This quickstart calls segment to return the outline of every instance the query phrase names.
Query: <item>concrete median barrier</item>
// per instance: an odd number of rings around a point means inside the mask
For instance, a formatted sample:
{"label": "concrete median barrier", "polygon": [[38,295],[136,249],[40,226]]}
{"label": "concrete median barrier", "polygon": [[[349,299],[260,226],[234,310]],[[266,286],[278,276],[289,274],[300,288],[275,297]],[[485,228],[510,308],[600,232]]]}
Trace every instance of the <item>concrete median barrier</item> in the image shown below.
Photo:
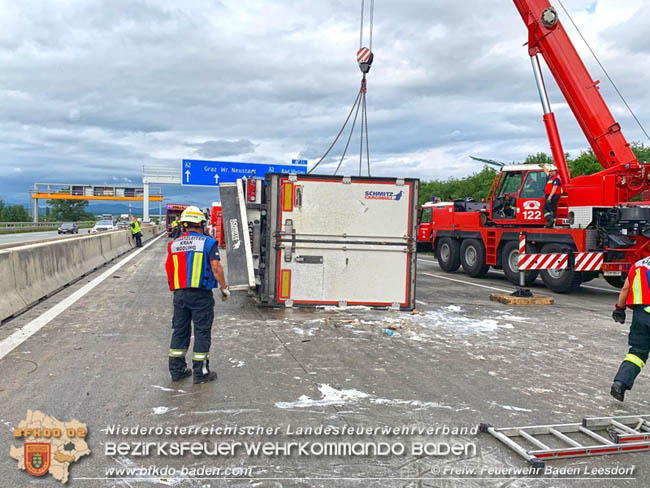
{"label": "concrete median barrier", "polygon": [[[0,274],[3,278],[0,282],[0,321],[19,313],[37,302],[77,280],[86,274],[127,252],[136,246],[129,230],[121,230],[35,244],[20,245],[0,250]],[[157,236],[163,229],[158,226],[142,226],[142,242]]]}

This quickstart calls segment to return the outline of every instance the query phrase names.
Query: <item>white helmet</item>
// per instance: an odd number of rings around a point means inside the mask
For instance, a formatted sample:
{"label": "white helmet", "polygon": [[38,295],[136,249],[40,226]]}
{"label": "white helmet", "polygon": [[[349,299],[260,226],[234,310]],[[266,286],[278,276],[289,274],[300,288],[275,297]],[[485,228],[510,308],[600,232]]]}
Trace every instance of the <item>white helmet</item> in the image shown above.
{"label": "white helmet", "polygon": [[182,213],[180,218],[180,222],[184,222],[192,224],[199,224],[199,225],[207,220],[204,213],[196,206],[188,206]]}

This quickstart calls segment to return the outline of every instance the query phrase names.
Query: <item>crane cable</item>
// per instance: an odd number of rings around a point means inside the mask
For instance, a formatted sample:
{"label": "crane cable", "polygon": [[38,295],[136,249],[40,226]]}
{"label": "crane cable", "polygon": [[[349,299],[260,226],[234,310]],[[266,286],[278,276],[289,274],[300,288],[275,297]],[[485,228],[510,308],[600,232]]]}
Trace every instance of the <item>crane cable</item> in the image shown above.
{"label": "crane cable", "polygon": [[592,55],[610,82],[618,95],[646,137],[650,142],[650,136],[632,109],[617,86],[600,60],[576,24],[561,0],[557,0],[572,24],[582,39]]}
{"label": "crane cable", "polygon": [[343,125],[333,141],[325,153],[320,159],[308,172],[308,174],[312,173],[328,155],[336,144],[346,127],[354,111],[355,114],[345,147],[334,174],[335,176],[340,168],[345,158],[355,128],[359,113],[361,110],[360,131],[359,177],[362,173],[363,153],[364,140],[365,141],[368,176],[371,176],[370,171],[370,164],[368,126],[366,95],[367,90],[366,75],[369,72],[374,56],[372,52],[372,44],[374,13],[374,0],[370,0],[370,5],[369,12],[370,16],[369,27],[369,48],[363,47],[364,16],[365,8],[365,1],[361,0],[360,44],[359,50],[357,53],[357,60],[362,74],[361,87],[357,95],[350,111]]}

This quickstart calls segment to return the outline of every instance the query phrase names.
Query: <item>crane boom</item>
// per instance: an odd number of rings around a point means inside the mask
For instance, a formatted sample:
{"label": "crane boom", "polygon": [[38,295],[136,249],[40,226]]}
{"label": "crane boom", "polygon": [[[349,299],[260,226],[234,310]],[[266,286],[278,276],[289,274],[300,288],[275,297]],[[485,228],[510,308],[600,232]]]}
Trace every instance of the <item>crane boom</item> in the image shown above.
{"label": "crane boom", "polygon": [[[565,30],[557,17],[557,13],[547,0],[513,0],[515,5],[528,29],[528,44],[529,54],[533,57],[540,53],[545,61],[600,163],[606,169],[621,166],[631,168],[638,167],[638,162],[622,132],[620,126],[615,120],[599,91],[598,82],[592,79]],[[551,147],[555,143],[551,140]]]}

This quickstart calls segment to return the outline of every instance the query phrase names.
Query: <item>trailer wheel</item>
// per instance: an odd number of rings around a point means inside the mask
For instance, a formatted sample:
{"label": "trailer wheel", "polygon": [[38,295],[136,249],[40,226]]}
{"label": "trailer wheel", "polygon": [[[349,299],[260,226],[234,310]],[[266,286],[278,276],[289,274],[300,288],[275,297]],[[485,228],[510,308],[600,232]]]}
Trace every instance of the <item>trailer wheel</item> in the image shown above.
{"label": "trailer wheel", "polygon": [[605,281],[612,286],[619,289],[622,288],[625,282],[626,278],[626,276],[622,275],[618,276],[604,276]]}
{"label": "trailer wheel", "polygon": [[439,265],[445,272],[455,272],[460,266],[460,247],[458,241],[445,236],[439,240],[436,247],[437,251],[436,254]]}
{"label": "trailer wheel", "polygon": [[464,239],[460,248],[460,259],[464,272],[471,277],[482,277],[486,275],[489,269],[489,265],[485,264],[486,258],[485,248],[482,242],[476,239]]}
{"label": "trailer wheel", "polygon": [[[518,268],[519,246],[519,241],[510,241],[505,244],[502,253],[502,267],[505,275],[509,282],[515,285],[519,285],[520,281]],[[533,270],[524,272],[525,286],[530,286],[535,281],[539,274],[539,271]]]}
{"label": "trailer wheel", "polygon": [[[543,281],[546,287],[557,293],[569,293],[576,290],[580,285],[582,281],[581,272],[577,272],[572,270],[567,269],[565,270],[542,270],[540,274]],[[560,244],[552,243],[548,243],[542,247],[541,253],[545,254],[558,253],[563,253],[567,247]]]}

